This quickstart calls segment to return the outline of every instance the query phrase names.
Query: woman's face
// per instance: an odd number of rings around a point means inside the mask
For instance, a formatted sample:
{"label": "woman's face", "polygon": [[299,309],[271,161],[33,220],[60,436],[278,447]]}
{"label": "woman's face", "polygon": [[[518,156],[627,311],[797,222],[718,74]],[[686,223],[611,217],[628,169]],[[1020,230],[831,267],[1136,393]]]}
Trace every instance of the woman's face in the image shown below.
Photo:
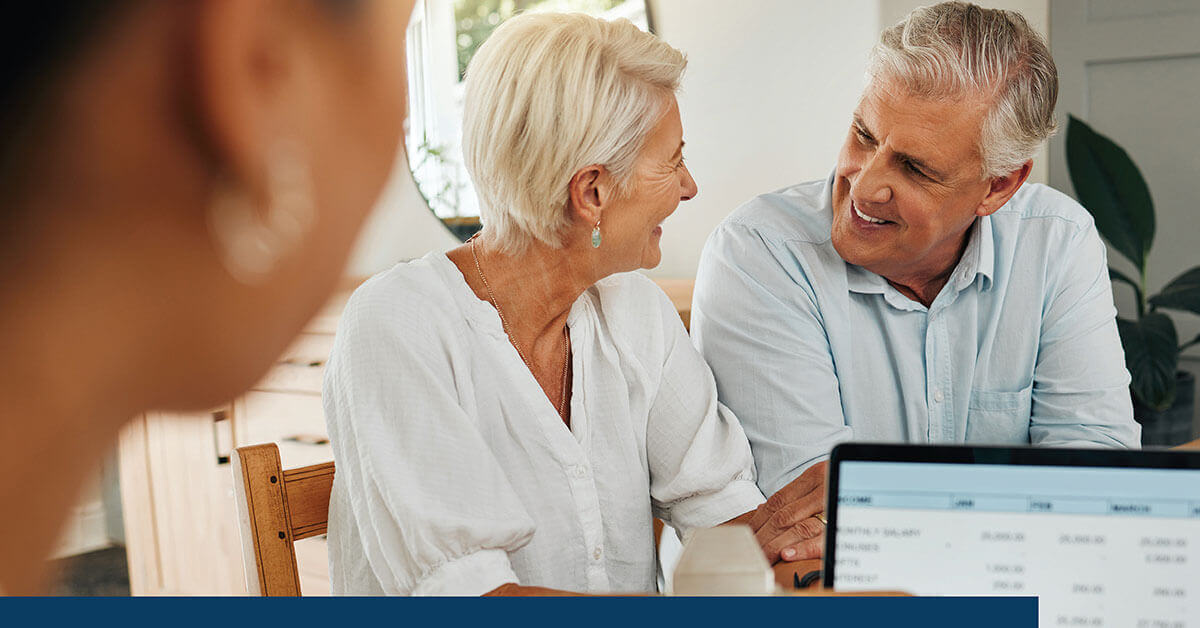
{"label": "woman's face", "polygon": [[669,109],[649,135],[643,148],[636,161],[628,196],[617,200],[601,214],[602,250],[606,248],[620,271],[657,267],[661,260],[662,222],[675,211],[680,202],[694,198],[698,192],[697,185],[683,159],[683,134],[678,102],[671,96]]}

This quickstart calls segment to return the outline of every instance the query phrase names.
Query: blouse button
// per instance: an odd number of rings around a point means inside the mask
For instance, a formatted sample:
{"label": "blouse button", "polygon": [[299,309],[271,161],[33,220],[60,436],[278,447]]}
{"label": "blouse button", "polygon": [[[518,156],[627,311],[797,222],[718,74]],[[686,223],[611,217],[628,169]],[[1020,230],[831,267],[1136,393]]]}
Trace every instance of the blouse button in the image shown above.
{"label": "blouse button", "polygon": [[602,548],[598,547],[596,547],[593,552],[593,558],[597,561],[601,559],[602,553]]}

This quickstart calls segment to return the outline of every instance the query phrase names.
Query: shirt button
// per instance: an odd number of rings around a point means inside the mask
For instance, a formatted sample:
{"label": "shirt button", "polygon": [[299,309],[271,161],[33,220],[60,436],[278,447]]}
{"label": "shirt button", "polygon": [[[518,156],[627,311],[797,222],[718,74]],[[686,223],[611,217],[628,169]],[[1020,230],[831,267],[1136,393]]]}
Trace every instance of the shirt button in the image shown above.
{"label": "shirt button", "polygon": [[587,477],[587,469],[582,465],[572,465],[571,472],[574,477],[581,479]]}
{"label": "shirt button", "polygon": [[597,561],[601,559],[602,555],[602,548],[598,547],[596,547],[593,552],[593,558]]}
{"label": "shirt button", "polygon": [[941,390],[937,390],[934,394],[934,400],[939,403],[943,402],[945,397]]}

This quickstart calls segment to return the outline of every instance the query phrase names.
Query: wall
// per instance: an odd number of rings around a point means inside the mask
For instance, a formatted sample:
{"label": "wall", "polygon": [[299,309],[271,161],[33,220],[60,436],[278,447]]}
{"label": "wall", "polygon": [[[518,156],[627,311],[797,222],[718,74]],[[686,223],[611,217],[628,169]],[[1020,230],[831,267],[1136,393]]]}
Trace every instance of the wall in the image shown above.
{"label": "wall", "polygon": [[875,0],[849,0],[834,3],[787,0],[757,0],[751,3],[730,3],[719,0],[658,0],[652,4],[659,35],[689,55],[689,67],[679,99],[684,126],[687,160],[701,190],[697,198],[684,204],[664,224],[662,265],[651,273],[663,277],[694,277],[703,243],[714,228],[731,211],[757,194],[830,174],[864,81],[863,64],[879,29]]}
{"label": "wall", "polygon": [[[686,156],[701,187],[699,197],[685,204],[664,226],[664,263],[652,273],[664,277],[693,277],[701,248],[709,233],[725,215],[757,193],[828,175],[862,84],[862,63],[878,29],[876,0],[851,0],[840,3],[796,2],[792,0],[757,0],[746,8],[720,0],[652,0],[656,28],[666,40],[689,54],[690,64],[680,101],[688,147]],[[453,246],[455,241],[429,212],[407,174],[400,171],[368,224],[347,270],[349,276],[371,275],[399,261]]]}
{"label": "wall", "polygon": [[[837,3],[787,0],[761,0],[733,5],[716,0],[658,0],[652,4],[660,36],[689,54],[690,64],[680,102],[688,146],[687,158],[700,187],[700,196],[685,205],[664,224],[662,265],[649,274],[665,277],[694,277],[702,247],[709,233],[728,213],[755,195],[795,183],[827,176],[831,171],[865,80],[865,61],[880,32],[929,0],[848,0]],[[983,0],[981,6],[1021,11],[1044,37],[1048,31],[1048,0]],[[1036,157],[1031,182],[1047,181],[1045,150]]]}
{"label": "wall", "polygon": [[89,475],[72,511],[59,534],[59,538],[51,557],[58,558],[89,552],[124,543],[124,530],[115,455],[115,450]]}
{"label": "wall", "polygon": [[405,160],[402,156],[397,158],[392,177],[375,210],[364,227],[347,267],[346,276],[358,278],[369,276],[386,269],[399,261],[419,257],[432,250],[444,250],[452,247],[458,242],[431,212],[417,190]]}
{"label": "wall", "polygon": [[[1127,2],[1086,0],[1056,0],[1053,4],[1054,48],[1063,78],[1058,112],[1076,114],[1127,151],[1145,178],[1154,201],[1156,229],[1147,264],[1146,285],[1151,296],[1179,274],[1200,264],[1200,227],[1194,207],[1200,184],[1195,175],[1200,171],[1200,129],[1194,123],[1196,107],[1200,104],[1200,40],[1194,35],[1200,27],[1200,1],[1131,3]],[[1180,343],[1200,335],[1200,318],[1190,313],[1165,311],[1175,322]],[[1065,142],[1059,140],[1054,148],[1053,178],[1064,190],[1072,189],[1065,157]],[[1115,303],[1124,318],[1137,318],[1134,291],[1123,284],[1114,284]],[[1183,355],[1179,367],[1200,376],[1200,347],[1193,347]],[[1112,268],[1137,278],[1137,268],[1110,247],[1109,261]],[[1196,406],[1194,434],[1200,434],[1200,406]]]}
{"label": "wall", "polygon": [[[701,190],[697,198],[684,204],[664,225],[663,262],[649,274],[660,277],[693,277],[705,239],[728,213],[755,195],[799,182],[829,175],[863,84],[865,59],[883,25],[890,25],[924,2],[909,0],[845,0],[837,3],[788,0],[756,0],[751,3],[730,3],[724,0],[650,0],[658,34],[688,54],[691,63],[679,98],[688,148],[687,159]],[[407,174],[401,170],[367,226],[348,270],[349,276],[368,276],[399,261],[453,246],[455,241],[429,212]],[[1002,0],[981,4],[1021,11],[1044,33],[1048,22],[1047,0]],[[1033,180],[1046,181],[1044,159],[1037,158]]]}

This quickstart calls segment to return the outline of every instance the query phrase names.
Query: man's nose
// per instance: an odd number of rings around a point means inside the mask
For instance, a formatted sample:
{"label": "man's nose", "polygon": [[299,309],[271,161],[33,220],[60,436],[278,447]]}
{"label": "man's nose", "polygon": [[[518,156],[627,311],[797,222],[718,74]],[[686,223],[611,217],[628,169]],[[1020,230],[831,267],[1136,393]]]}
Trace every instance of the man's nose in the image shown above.
{"label": "man's nose", "polygon": [[877,154],[863,165],[856,178],[855,176],[851,183],[851,198],[859,203],[880,204],[889,202],[892,198],[892,190],[887,171],[882,159]]}

